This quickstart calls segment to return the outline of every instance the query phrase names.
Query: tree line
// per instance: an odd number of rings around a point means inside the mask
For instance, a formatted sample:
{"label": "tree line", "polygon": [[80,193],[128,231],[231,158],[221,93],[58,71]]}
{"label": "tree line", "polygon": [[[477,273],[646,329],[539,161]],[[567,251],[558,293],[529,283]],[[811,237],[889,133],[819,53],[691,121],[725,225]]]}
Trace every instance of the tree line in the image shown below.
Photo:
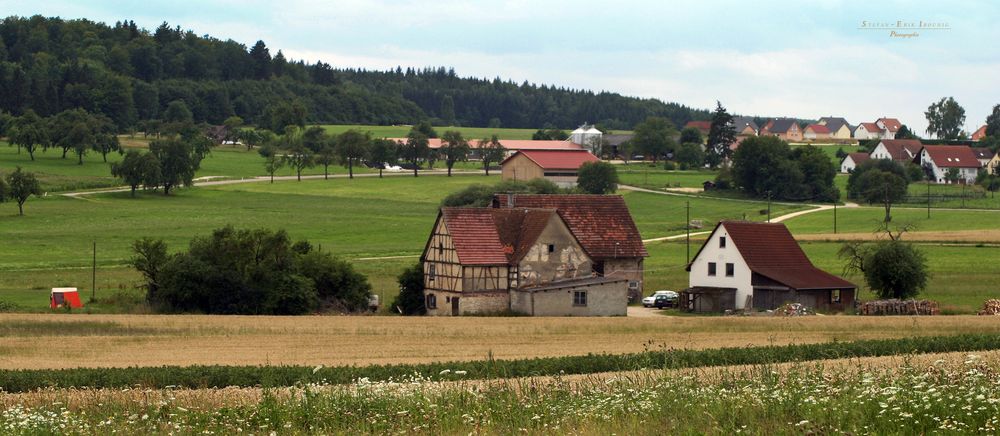
{"label": "tree line", "polygon": [[649,116],[666,117],[677,125],[709,116],[707,112],[653,99],[638,99],[617,94],[501,80],[459,77],[452,68],[400,68],[382,71],[334,67],[326,63],[287,59],[280,50],[275,53],[261,40],[248,47],[240,42],[203,36],[164,23],[150,32],[127,20],[109,25],[84,19],[67,20],[38,16],[8,17],[0,22],[0,110],[19,116],[30,109],[45,118],[75,107],[107,117],[120,132],[134,126],[140,121],[161,119],[171,101],[184,101],[191,110],[195,121],[219,124],[234,114],[249,123],[280,131],[286,124],[273,121],[276,107],[293,104],[303,111],[309,123],[411,124],[430,119],[432,124],[526,128],[545,127],[572,128],[584,121],[595,121],[610,129],[628,129]]}

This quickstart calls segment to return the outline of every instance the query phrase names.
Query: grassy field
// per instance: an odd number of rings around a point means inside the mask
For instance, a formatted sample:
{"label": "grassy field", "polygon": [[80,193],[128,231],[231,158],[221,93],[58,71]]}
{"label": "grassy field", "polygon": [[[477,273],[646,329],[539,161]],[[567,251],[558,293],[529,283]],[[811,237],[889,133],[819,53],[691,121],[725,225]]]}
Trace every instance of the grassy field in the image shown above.
{"label": "grassy field", "polygon": [[[1000,211],[984,210],[931,210],[931,217],[927,219],[927,210],[919,207],[905,206],[894,206],[891,211],[892,223],[896,225],[911,224],[915,226],[914,230],[923,232],[930,231],[975,230],[997,229],[1000,225],[997,221],[1000,216]],[[884,219],[884,208],[876,207],[847,208],[841,206],[836,212],[837,222],[837,230],[844,233],[855,232],[873,232]],[[807,233],[833,233],[834,211],[826,210],[791,219],[785,223],[794,234]]]}
{"label": "grassy field", "polygon": [[701,171],[694,170],[686,171],[664,171],[662,165],[654,166],[650,163],[639,164],[634,163],[627,165],[621,165],[617,167],[620,183],[650,189],[681,188],[702,188],[705,181],[714,181],[717,175],[716,171],[705,170]]}

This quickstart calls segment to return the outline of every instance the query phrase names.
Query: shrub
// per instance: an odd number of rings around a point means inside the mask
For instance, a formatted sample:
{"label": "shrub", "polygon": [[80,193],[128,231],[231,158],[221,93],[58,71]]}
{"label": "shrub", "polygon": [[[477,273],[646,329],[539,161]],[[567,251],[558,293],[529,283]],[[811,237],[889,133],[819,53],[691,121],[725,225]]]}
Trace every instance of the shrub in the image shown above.
{"label": "shrub", "polygon": [[878,242],[864,256],[863,270],[865,279],[869,287],[881,299],[909,299],[915,297],[927,285],[928,275],[925,256],[911,244],[896,240]]}
{"label": "shrub", "polygon": [[556,194],[564,191],[548,179],[538,178],[526,182],[509,180],[492,185],[474,184],[446,196],[442,201],[442,207],[486,207],[491,204],[494,194],[503,193],[546,194]]}
{"label": "shrub", "polygon": [[400,292],[393,302],[393,307],[399,308],[403,315],[422,315],[426,313],[426,309],[424,299],[424,276],[422,263],[418,262],[405,270],[399,275],[397,279],[400,286]]}
{"label": "shrub", "polygon": [[347,310],[361,310],[366,307],[370,286],[366,278],[355,271],[351,265],[326,253],[314,251],[309,243],[301,242],[293,244],[285,232],[264,229],[240,230],[228,226],[214,231],[210,236],[193,238],[187,252],[166,256],[166,246],[162,241],[148,240],[137,241],[134,247],[137,255],[132,264],[146,276],[149,300],[156,310],[171,312],[196,312],[226,314],[301,314],[318,309],[321,303],[334,305]]}
{"label": "shrub", "polygon": [[605,162],[589,162],[584,164],[579,168],[577,185],[584,193],[601,195],[605,194],[612,193],[616,190],[619,180],[616,169],[612,164]]}
{"label": "shrub", "polygon": [[665,161],[663,166],[664,170],[671,171],[675,170],[676,169],[676,165],[671,161]]}

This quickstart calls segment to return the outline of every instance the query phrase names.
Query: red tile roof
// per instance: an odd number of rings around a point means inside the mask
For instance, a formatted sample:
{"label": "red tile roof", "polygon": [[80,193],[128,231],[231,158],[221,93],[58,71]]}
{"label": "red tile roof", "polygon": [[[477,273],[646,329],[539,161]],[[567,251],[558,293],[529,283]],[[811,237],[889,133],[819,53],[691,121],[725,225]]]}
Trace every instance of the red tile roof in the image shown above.
{"label": "red tile roof", "polygon": [[710,131],[711,125],[711,121],[690,121],[685,124],[684,128],[692,127],[700,130],[701,131],[706,132]]}
{"label": "red tile roof", "polygon": [[[509,150],[583,150],[583,146],[568,141],[554,140],[500,140],[501,145]],[[438,149],[442,147],[442,140],[439,138],[431,138],[427,141],[430,149]],[[469,144],[472,149],[478,148],[478,139],[474,140],[469,140]],[[401,144],[406,142],[407,138],[387,138]]]}
{"label": "red tile roof", "polygon": [[544,230],[552,216],[556,214],[555,209],[537,209],[517,208],[515,209],[486,209],[491,211],[501,240],[503,244],[510,263],[517,263],[524,257]]}
{"label": "red tile roof", "polygon": [[555,209],[588,254],[596,260],[619,258],[647,257],[648,255],[634,222],[622,197],[617,195],[560,195],[498,194],[494,197],[496,207],[505,208],[508,204],[508,197],[512,198],[514,207],[541,208]]}
{"label": "red tile roof", "polygon": [[875,123],[860,123],[861,126],[865,127],[865,129],[869,132],[880,132],[883,130]]}
{"label": "red tile roof", "polygon": [[923,147],[927,152],[931,159],[937,167],[944,168],[981,168],[981,163],[970,147],[966,146],[932,145],[928,145]]}
{"label": "red tile roof", "polygon": [[983,139],[986,135],[986,125],[984,125],[979,128],[971,135],[971,139],[974,141],[978,141]]}
{"label": "red tile roof", "polygon": [[540,167],[544,169],[552,169],[575,170],[580,168],[584,163],[591,162],[599,162],[598,158],[586,150],[519,150],[501,163],[502,165],[513,158],[518,155],[522,155],[534,162]]}
{"label": "red tile roof", "polygon": [[884,118],[884,117],[877,120],[882,122],[882,124],[886,126],[886,130],[893,132],[897,132],[902,126],[901,122],[897,119],[893,118]]}
{"label": "red tile roof", "polygon": [[822,133],[826,134],[830,133],[830,130],[824,125],[815,124],[811,124],[806,127],[806,130],[811,130],[815,133]]}
{"label": "red tile roof", "polygon": [[730,239],[753,272],[797,290],[816,289],[840,289],[857,288],[854,284],[817,268],[810,261],[783,223],[760,223],[741,221],[722,221],[716,227],[713,233],[721,227],[725,228]]}
{"label": "red tile roof", "polygon": [[460,263],[472,265],[503,265],[508,263],[508,259],[504,251],[504,245],[501,240],[490,209],[482,208],[442,208],[440,213],[450,234],[456,250]]}
{"label": "red tile roof", "polygon": [[895,140],[881,140],[880,143],[884,145],[893,160],[898,161],[910,161],[919,154],[920,150],[923,146],[919,139],[897,139]]}

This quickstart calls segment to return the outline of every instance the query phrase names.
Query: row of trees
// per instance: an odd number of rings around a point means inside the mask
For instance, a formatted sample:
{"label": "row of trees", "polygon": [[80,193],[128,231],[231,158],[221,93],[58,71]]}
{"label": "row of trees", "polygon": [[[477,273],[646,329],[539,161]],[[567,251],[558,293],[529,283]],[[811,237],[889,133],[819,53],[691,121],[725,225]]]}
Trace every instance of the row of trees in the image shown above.
{"label": "row of trees", "polygon": [[273,122],[273,110],[283,104],[297,104],[315,122],[391,125],[431,119],[435,124],[526,128],[547,125],[572,129],[582,120],[596,120],[609,128],[627,129],[649,116],[664,117],[681,126],[692,118],[705,118],[707,113],[673,103],[579,90],[494,79],[460,78],[453,69],[439,68],[378,70],[338,69],[323,62],[310,63],[286,58],[280,50],[275,53],[261,40],[251,45],[203,36],[164,23],[150,32],[127,20],[110,25],[90,21],[36,17],[8,17],[0,22],[0,110],[19,115],[30,108],[44,118],[77,107],[108,117],[121,131],[143,120],[160,119],[170,101],[184,100],[192,110],[195,121],[216,124],[235,114],[250,123],[281,132],[285,125]]}
{"label": "row of trees", "polygon": [[717,101],[717,107],[712,116],[710,129],[707,138],[703,138],[701,132],[695,128],[685,128],[679,132],[671,120],[659,117],[650,117],[635,126],[633,139],[619,147],[619,154],[626,160],[630,158],[632,153],[640,153],[654,162],[665,157],[673,159],[682,165],[683,169],[699,167],[706,165],[715,168],[732,158],[731,145],[736,142],[736,133],[732,115]]}
{"label": "row of trees", "polygon": [[255,314],[294,315],[330,308],[348,311],[359,311],[366,308],[371,289],[367,278],[354,270],[349,263],[312,247],[307,241],[293,242],[284,230],[238,229],[228,226],[214,231],[209,236],[193,238],[186,252],[169,254],[167,244],[161,239],[145,238],[134,242],[131,264],[144,276],[148,303],[157,310],[167,312],[198,312],[214,314]]}
{"label": "row of trees", "polygon": [[18,147],[18,152],[26,151],[31,161],[35,160],[35,153],[40,150],[44,152],[50,149],[60,150],[63,160],[71,150],[76,156],[79,164],[83,165],[83,157],[90,151],[101,153],[103,161],[107,162],[107,154],[121,150],[115,126],[110,119],[101,114],[92,114],[83,109],[78,108],[64,111],[45,119],[30,109],[20,116],[16,117],[0,114],[0,135],[6,135],[10,144]]}

